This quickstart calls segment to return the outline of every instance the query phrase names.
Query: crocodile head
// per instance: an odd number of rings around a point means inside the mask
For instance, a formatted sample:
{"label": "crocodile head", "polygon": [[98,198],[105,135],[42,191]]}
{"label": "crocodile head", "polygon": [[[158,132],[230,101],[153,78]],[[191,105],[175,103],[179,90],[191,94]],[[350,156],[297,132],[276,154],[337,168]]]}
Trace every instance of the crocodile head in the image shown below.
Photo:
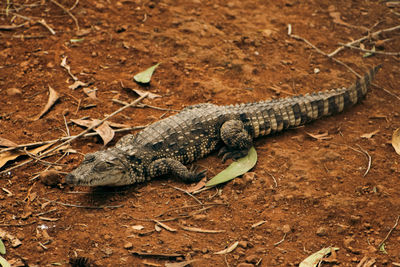
{"label": "crocodile head", "polygon": [[68,184],[84,186],[118,186],[132,184],[136,179],[132,169],[122,151],[113,149],[107,149],[109,150],[98,151],[98,152],[86,154],[80,166],[67,175],[65,179]]}

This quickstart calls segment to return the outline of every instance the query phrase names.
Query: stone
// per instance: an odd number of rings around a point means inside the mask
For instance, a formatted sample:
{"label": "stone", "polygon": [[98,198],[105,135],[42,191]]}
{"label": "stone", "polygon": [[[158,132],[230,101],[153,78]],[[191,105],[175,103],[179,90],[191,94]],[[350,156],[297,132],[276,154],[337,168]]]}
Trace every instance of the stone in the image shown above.
{"label": "stone", "polygon": [[322,226],[318,228],[316,232],[317,235],[322,237],[323,236],[327,236],[328,232],[327,228]]}

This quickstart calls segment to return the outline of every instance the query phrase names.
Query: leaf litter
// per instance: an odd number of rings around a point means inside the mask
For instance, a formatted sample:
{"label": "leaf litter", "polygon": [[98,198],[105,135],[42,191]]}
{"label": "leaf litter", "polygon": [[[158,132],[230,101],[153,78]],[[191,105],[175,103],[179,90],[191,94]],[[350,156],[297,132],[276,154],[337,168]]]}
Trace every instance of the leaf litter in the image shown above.
{"label": "leaf litter", "polygon": [[[100,136],[102,138],[104,145],[107,145],[114,137],[115,133],[113,129],[110,126],[109,122],[105,121],[99,126],[94,129]],[[71,119],[72,122],[78,125],[88,128],[92,127],[92,126],[97,124],[97,123],[101,121],[97,119]]]}
{"label": "leaf litter", "polygon": [[[25,155],[27,154],[23,151],[19,150],[13,150],[11,151],[6,151],[0,154],[0,168],[1,168],[9,161],[11,161],[19,157],[20,156]],[[46,144],[42,146],[40,146],[38,147],[33,149],[27,150],[30,154],[32,154],[36,156],[39,155],[40,152],[42,152],[51,146],[53,144]]]}
{"label": "leaf litter", "polygon": [[17,144],[7,139],[0,137],[0,146],[5,147],[13,147],[17,146]]}
{"label": "leaf litter", "polygon": [[333,247],[328,247],[322,249],[317,252],[314,253],[308,257],[299,264],[299,267],[313,267],[318,266],[318,265],[323,259],[325,257],[329,254],[335,251],[339,250],[339,248]]}
{"label": "leaf litter", "polygon": [[392,145],[394,148],[396,152],[396,153],[400,155],[400,128],[397,128],[394,132],[392,138]]}
{"label": "leaf litter", "polygon": [[361,139],[362,138],[370,139],[371,138],[379,132],[379,130],[375,130],[375,131],[368,133],[364,133],[366,134],[361,135]]}
{"label": "leaf litter", "polygon": [[49,85],[49,96],[48,101],[44,108],[43,109],[40,113],[40,114],[35,117],[35,120],[39,120],[43,115],[47,113],[50,108],[56,103],[59,98],[59,96],[57,92]]}

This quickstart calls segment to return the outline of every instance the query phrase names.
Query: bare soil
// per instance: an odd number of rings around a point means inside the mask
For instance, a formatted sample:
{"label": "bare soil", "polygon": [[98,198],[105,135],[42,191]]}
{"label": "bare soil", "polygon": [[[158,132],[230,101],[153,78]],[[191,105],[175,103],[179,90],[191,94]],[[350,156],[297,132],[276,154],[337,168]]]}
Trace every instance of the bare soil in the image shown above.
{"label": "bare soil", "polygon": [[[384,252],[377,247],[394,225],[400,210],[400,160],[390,143],[393,131],[400,127],[399,100],[382,89],[386,89],[399,96],[400,57],[390,55],[365,56],[365,52],[345,48],[334,56],[361,73],[382,62],[384,67],[376,77],[376,85],[362,103],[343,113],[294,130],[256,140],[258,163],[250,175],[195,195],[204,205],[174,187],[185,189],[191,186],[170,177],[163,177],[147,183],[117,188],[89,188],[68,186],[61,181],[50,187],[34,177],[46,168],[40,161],[9,170],[28,159],[21,157],[6,164],[0,171],[0,229],[19,238],[22,244],[14,249],[5,237],[7,252],[4,257],[17,266],[68,266],[70,260],[81,256],[80,266],[85,266],[85,257],[94,266],[163,266],[167,263],[195,259],[191,266],[296,266],[309,255],[325,247],[333,246],[340,248],[323,266],[357,266],[362,259],[375,260],[375,266],[399,266],[400,258],[400,230],[396,227],[385,241]],[[335,50],[339,43],[347,43],[375,31],[396,26],[400,21],[398,2],[329,0],[239,1],[174,1],[170,0],[132,1],[58,0],[77,20],[80,30],[72,17],[52,1],[1,1],[0,26],[25,24],[18,28],[0,31],[0,136],[19,144],[56,139],[67,135],[64,121],[85,117],[101,119],[121,107],[114,99],[130,102],[137,98],[135,92],[120,85],[159,94],[161,98],[145,99],[143,103],[167,109],[179,110],[188,105],[205,102],[221,105],[262,100],[347,86],[356,79],[349,70],[317,52],[305,43],[288,36],[288,23],[292,28],[292,32],[306,39],[327,53]],[[77,151],[60,159],[58,169],[66,173],[78,166],[84,154],[105,148],[100,137],[87,137],[71,142],[71,148]],[[133,126],[148,124],[175,113],[151,108],[129,108],[109,120]],[[400,30],[370,36],[362,43],[365,48],[383,51],[400,51]],[[91,83],[88,88],[97,90],[97,100],[90,100],[81,88],[70,90],[73,80],[59,63],[65,56],[72,72],[80,81]],[[215,154],[195,163],[208,170],[208,179],[230,164],[223,164]],[[149,86],[145,87],[132,82],[133,75],[161,61]],[[61,98],[41,119],[34,120],[48,100],[48,85],[56,90]],[[181,227],[194,227],[211,230],[224,230],[220,233],[189,232]],[[72,136],[82,132],[83,128],[71,123],[67,125]],[[237,242],[236,250],[224,255],[214,254]],[[328,133],[328,139],[316,140],[306,133]],[[172,232],[156,225],[154,218],[177,231]],[[363,150],[371,156],[371,168],[365,176],[368,160]],[[53,162],[60,158],[61,152],[44,160]],[[134,252],[170,255],[165,257],[155,255],[141,256]],[[38,21],[42,20],[55,31],[54,35]],[[67,207],[62,203],[100,208]],[[360,136],[377,130],[376,134],[368,139]],[[126,133],[118,133],[108,147]]]}

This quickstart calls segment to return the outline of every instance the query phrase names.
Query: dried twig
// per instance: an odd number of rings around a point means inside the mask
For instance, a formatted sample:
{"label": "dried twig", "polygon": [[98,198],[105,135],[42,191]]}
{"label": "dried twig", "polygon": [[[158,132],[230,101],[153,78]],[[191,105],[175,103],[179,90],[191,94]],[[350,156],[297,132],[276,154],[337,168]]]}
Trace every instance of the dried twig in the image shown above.
{"label": "dried twig", "polygon": [[0,227],[22,227],[31,225],[36,223],[38,222],[34,221],[33,222],[22,224],[0,224]]}
{"label": "dried twig", "polygon": [[345,63],[335,58],[324,52],[318,48],[306,39],[302,37],[295,35],[292,34],[289,36],[295,39],[300,40],[304,42],[313,48],[319,53],[331,59],[337,63],[345,67],[355,75],[359,78],[361,78],[361,75],[359,74],[348,65]]}
{"label": "dried twig", "polygon": [[[83,131],[79,134],[68,139],[62,143],[46,151],[41,155],[37,158],[41,159],[54,151],[80,137],[83,136],[90,131],[95,128],[102,124],[105,121],[109,119],[118,113],[122,111],[131,106],[135,105],[139,102],[146,97],[147,97],[148,93],[145,94],[129,104],[121,108],[107,116],[103,119],[89,127],[85,130]],[[33,159],[30,159],[16,166],[10,168],[6,170],[1,171],[0,174],[8,172],[13,169],[20,167],[29,163],[33,161]],[[3,152],[4,150],[0,151]]]}
{"label": "dried twig", "polygon": [[[56,142],[69,140],[75,137],[76,136],[68,136],[66,137],[62,137],[58,139],[45,141],[29,143],[25,144],[18,145],[14,147],[5,148],[1,150],[0,149],[0,154],[4,152],[27,147],[38,146],[47,144],[52,143],[56,143]],[[123,132],[135,130],[143,129],[148,126],[134,126],[134,127],[115,129],[114,132]],[[82,136],[84,137],[89,137],[98,135],[98,133],[97,132],[93,132],[91,133],[87,133]]]}
{"label": "dried twig", "polygon": [[203,205],[203,203],[193,195],[187,191],[185,190],[174,186],[168,185],[168,186],[177,190],[185,193],[191,197],[197,202],[201,205]]}
{"label": "dried twig", "polygon": [[400,219],[400,215],[398,215],[398,216],[393,227],[390,230],[383,240],[379,243],[378,248],[379,250],[380,248],[386,241],[389,237],[393,231],[397,226]]}
{"label": "dried twig", "polygon": [[278,187],[277,181],[276,180],[274,176],[275,175],[270,174],[272,173],[267,172],[267,174],[271,176],[274,182],[276,188],[277,187]]}
{"label": "dried twig", "polygon": [[[139,104],[134,107],[139,108],[147,108],[145,107],[151,108],[156,110],[165,111],[169,111],[180,112],[180,110],[179,110],[164,108],[159,107],[146,104]],[[119,104],[126,105],[127,103],[127,102],[120,100],[116,99],[112,99],[112,101]]]}
{"label": "dried twig", "polygon": [[284,242],[284,241],[286,237],[287,233],[284,233],[284,234],[283,238],[279,241],[275,243],[274,242],[274,246],[277,246],[283,242]]}
{"label": "dried twig", "polygon": [[[382,33],[393,31],[400,29],[400,25],[398,25],[393,27],[385,29],[384,29],[371,33],[368,35],[353,41],[350,42],[346,44],[349,45],[357,45],[363,41],[370,38],[372,36],[377,36],[381,34]],[[332,57],[345,48],[344,46],[341,46],[334,51],[329,54],[328,53],[328,57]]]}
{"label": "dried twig", "polygon": [[[59,7],[72,18],[76,25],[77,30],[81,29],[79,27],[78,19],[77,21],[76,17],[70,12],[71,11],[59,3],[55,0],[49,0],[53,3]],[[75,5],[74,3],[74,5],[73,8]]]}
{"label": "dried twig", "polygon": [[83,131],[79,134],[70,139],[43,153],[40,157],[41,158],[50,153],[67,144],[68,144],[74,140],[84,135],[95,128],[99,126],[104,122],[119,113],[127,108],[135,105],[148,96],[148,93],[144,94],[144,95],[133,101],[129,104],[122,107],[116,111],[107,116],[103,119],[89,127],[85,130]]}
{"label": "dried twig", "polygon": [[372,162],[372,158],[367,151],[363,149],[360,145],[357,145],[360,149],[366,156],[368,161],[368,165],[366,170],[363,176],[364,178],[367,175],[371,167]]}
{"label": "dried twig", "polygon": [[387,55],[396,56],[400,55],[400,52],[390,52],[378,51],[365,49],[358,47],[342,43],[339,43],[339,45],[341,45],[345,47],[357,50],[361,50],[360,51],[369,53],[374,54],[378,54]]}
{"label": "dried twig", "polygon": [[173,228],[168,226],[168,225],[165,224],[160,221],[153,219],[153,223],[154,222],[163,228],[171,232],[176,232],[177,230]]}
{"label": "dried twig", "polygon": [[42,25],[48,30],[49,30],[52,35],[55,35],[56,33],[46,22],[42,17],[42,19],[38,19],[36,20],[30,17],[24,16],[16,13],[12,13],[13,15],[26,20],[34,23],[38,23]]}

